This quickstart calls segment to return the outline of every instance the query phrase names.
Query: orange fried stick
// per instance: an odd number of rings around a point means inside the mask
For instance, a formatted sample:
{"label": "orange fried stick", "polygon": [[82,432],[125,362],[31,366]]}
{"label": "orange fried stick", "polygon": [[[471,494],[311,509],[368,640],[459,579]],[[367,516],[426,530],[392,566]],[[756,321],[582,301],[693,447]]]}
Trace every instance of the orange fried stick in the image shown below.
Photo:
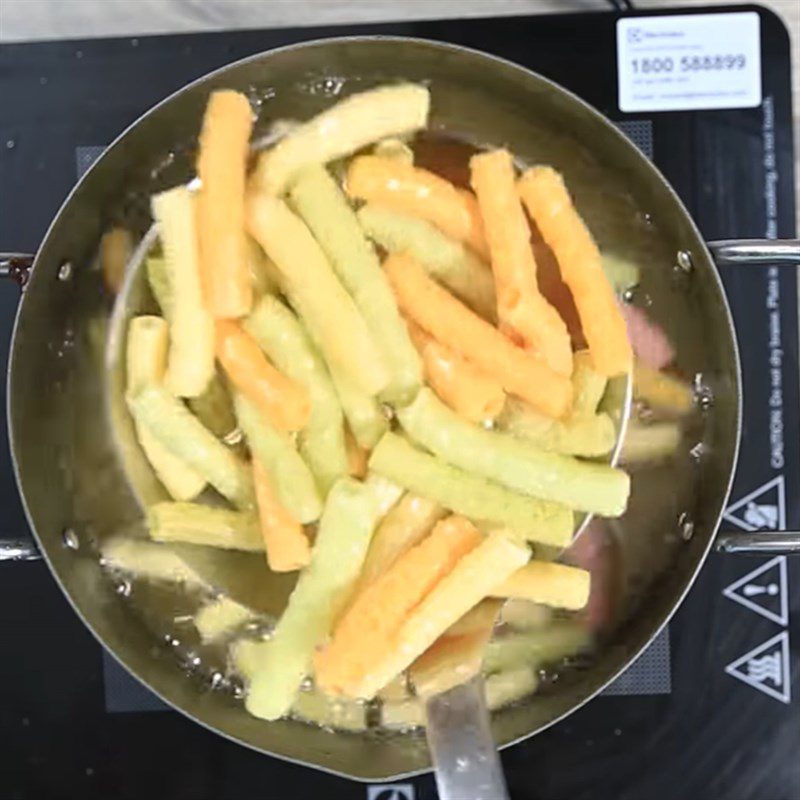
{"label": "orange fried stick", "polygon": [[310,545],[299,522],[278,500],[268,474],[258,459],[253,459],[252,466],[261,531],[263,536],[268,564],[273,572],[287,572],[297,570],[308,564],[310,560]]}
{"label": "orange fried stick", "polygon": [[495,150],[473,156],[470,161],[471,184],[476,194],[483,219],[491,256],[491,264],[495,279],[499,322],[520,337],[527,348],[541,354],[547,364],[558,373],[568,376],[572,373],[571,341],[566,324],[557,311],[540,293],[537,282],[537,266],[530,241],[530,230],[516,190],[514,168],[511,154],[506,150]]}
{"label": "orange fried stick", "polygon": [[380,576],[400,557],[427,537],[437,522],[446,515],[445,510],[434,501],[407,492],[390,510],[380,523],[373,536],[354,591],[354,597]]}
{"label": "orange fried stick", "polygon": [[370,201],[396,211],[423,218],[452,238],[465,243],[481,256],[488,259],[489,253],[483,229],[483,224],[477,202],[471,193],[458,189],[446,180],[427,170],[405,163],[376,156],[361,156],[353,159],[348,170],[346,182],[346,191],[351,198]]}
{"label": "orange fried stick", "polygon": [[418,263],[407,254],[392,254],[384,261],[384,268],[392,285],[401,310],[440,342],[454,350],[498,381],[506,391],[525,399],[541,413],[556,418],[563,416],[570,408],[572,388],[570,379],[556,373],[535,356],[517,347],[494,327],[471,311],[429,277]]}
{"label": "orange fried stick", "polygon": [[491,586],[525,564],[529,558],[529,551],[499,532],[492,532],[473,549],[461,558],[455,565],[405,617],[376,661],[371,662],[369,668],[357,685],[348,690],[348,696],[370,698],[405,669],[425,651],[449,628],[486,596]]}
{"label": "orange fried stick", "polygon": [[388,646],[392,635],[398,628],[408,612],[453,568],[460,558],[478,545],[483,537],[465,517],[451,516],[437,524],[429,536],[398,559],[388,570],[364,590],[355,600],[336,628],[330,645],[315,656],[316,682],[323,690],[335,693],[351,691],[371,665],[380,661]]}
{"label": "orange fried stick", "polygon": [[562,276],[572,293],[595,369],[604,376],[610,377],[629,371],[632,367],[633,355],[624,319],[619,309],[613,289],[602,268],[600,253],[588,229],[576,210],[560,174],[548,167],[535,167],[525,172],[518,183],[518,191],[530,215],[558,261]]}
{"label": "orange fried stick", "polygon": [[412,321],[407,323],[411,338],[422,358],[426,377],[429,383],[439,397],[449,406],[461,416],[473,422],[480,422],[494,419],[501,411],[505,402],[505,393],[502,386],[497,380],[466,360],[454,350],[438,342]]}
{"label": "orange fried stick", "polygon": [[491,636],[502,601],[487,599],[478,604],[450,628],[410,666],[409,675],[418,695],[425,697],[443,692],[470,679],[480,671],[486,645]]}
{"label": "orange fried stick", "polygon": [[219,320],[216,324],[216,355],[233,384],[258,407],[272,425],[280,430],[294,431],[303,428],[308,421],[311,406],[309,397],[305,388],[286,377],[270,363],[254,339],[235,322],[227,320]]}
{"label": "orange fried stick", "polygon": [[234,318],[244,316],[252,305],[252,285],[249,273],[244,223],[245,177],[253,115],[247,98],[238,92],[226,90],[213,92],[208,101],[201,131],[197,171],[202,183],[197,202],[199,251],[205,302],[215,318]]}

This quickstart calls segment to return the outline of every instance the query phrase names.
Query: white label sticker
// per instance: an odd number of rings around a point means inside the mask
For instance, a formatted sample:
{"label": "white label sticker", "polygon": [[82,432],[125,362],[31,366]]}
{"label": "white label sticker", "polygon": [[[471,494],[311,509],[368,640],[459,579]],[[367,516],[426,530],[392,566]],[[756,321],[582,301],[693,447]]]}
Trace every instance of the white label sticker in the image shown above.
{"label": "white label sticker", "polygon": [[622,18],[617,22],[617,44],[619,107],[622,112],[665,111],[755,107],[761,103],[760,19],[756,12],[728,13]]}

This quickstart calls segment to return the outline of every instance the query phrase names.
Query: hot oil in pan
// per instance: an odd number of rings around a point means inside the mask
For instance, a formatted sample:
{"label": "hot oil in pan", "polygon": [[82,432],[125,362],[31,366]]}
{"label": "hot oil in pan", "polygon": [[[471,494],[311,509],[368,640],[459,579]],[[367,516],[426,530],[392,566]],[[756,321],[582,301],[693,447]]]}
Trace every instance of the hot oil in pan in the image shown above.
{"label": "hot oil in pan", "polygon": [[[186,545],[170,548],[184,562],[189,574],[183,585],[139,576],[127,570],[108,569],[120,594],[153,634],[171,649],[180,665],[210,688],[241,694],[241,680],[230,670],[229,645],[234,637],[254,637],[269,631],[290,592],[295,576],[268,577],[263,555],[220,552]],[[703,415],[696,411],[675,425],[680,438],[676,451],[626,467],[633,475],[631,503],[623,520],[594,522],[573,548],[567,559],[592,571],[595,585],[587,612],[583,615],[601,647],[613,639],[614,629],[637,611],[654,579],[668,570],[690,527],[687,512],[693,500],[693,461],[702,456]],[[685,304],[680,281],[675,279],[674,255],[645,211],[638,208],[619,180],[567,137],[542,130],[540,136],[532,137],[525,153],[516,148],[522,164],[548,163],[563,172],[578,207],[604,253],[610,252],[640,267],[640,285],[626,293],[625,300],[640,307],[665,328],[675,347],[680,374],[689,378],[699,372],[701,356],[691,348],[701,328],[688,312],[673,313]],[[132,489],[143,507],[166,498],[139,450],[122,398],[124,376],[119,345],[108,384],[112,425]],[[429,132],[413,141],[415,161],[464,187],[468,185],[468,158],[477,149],[466,140]],[[215,641],[203,643],[194,622],[199,608],[221,600],[219,587],[232,594],[236,603],[261,609],[252,616],[230,605],[230,630]],[[548,626],[563,624],[568,615],[531,607],[498,627],[493,647],[515,631],[534,638]],[[535,240],[542,291],[570,317],[569,299],[547,247]],[[534,663],[539,679],[539,691],[553,692],[593,664],[596,657],[588,654],[564,670],[562,660],[555,664]],[[141,273],[130,278],[117,304],[123,321],[132,313],[157,313]],[[391,727],[411,727],[418,720],[414,710],[396,713]],[[635,409],[640,422],[665,424],[652,409],[640,405]],[[495,689],[500,700],[521,700],[512,687]],[[367,716],[371,729],[380,730],[378,706],[372,705]],[[398,710],[404,701],[397,696],[386,703]],[[252,576],[241,583],[231,578],[243,573]],[[137,561],[134,572],[144,567]]]}

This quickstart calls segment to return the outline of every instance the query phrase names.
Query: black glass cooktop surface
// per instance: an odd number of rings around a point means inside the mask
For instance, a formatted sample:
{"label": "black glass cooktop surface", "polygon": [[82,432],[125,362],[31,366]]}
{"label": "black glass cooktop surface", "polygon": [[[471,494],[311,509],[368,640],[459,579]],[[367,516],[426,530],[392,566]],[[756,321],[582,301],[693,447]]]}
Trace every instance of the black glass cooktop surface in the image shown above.
{"label": "black glass cooktop surface", "polygon": [[[794,236],[789,40],[779,19],[753,6],[760,19],[762,102],[753,108],[623,113],[618,102],[616,14],[443,21],[7,45],[0,52],[0,248],[32,252],[71,186],[110,141],[148,107],[188,81],[232,60],[288,42],[352,33],[386,33],[444,40],[491,52],[534,69],[568,87],[613,119],[666,174],[708,238]],[[712,800],[795,800],[800,797],[800,654],[800,568],[783,558],[748,558],[713,554],[671,625],[627,673],[601,696],[557,726],[501,754],[514,800],[671,800],[678,797]],[[74,615],[42,562],[0,564],[0,623],[4,638],[0,668],[0,799],[169,797],[175,800],[221,800],[295,797],[351,800],[425,800],[437,796],[431,775],[382,786],[368,786],[257,754],[211,734],[163,705],[110,659]],[[745,381],[745,421],[740,464],[723,527],[736,530],[800,526],[797,278],[791,270],[727,271],[722,275],[737,324]],[[5,447],[0,460],[3,535],[22,535],[26,528]],[[0,286],[0,343],[9,340],[19,290],[9,282]],[[770,340],[770,313],[777,311],[777,326]],[[781,407],[781,431],[777,431],[775,403]]]}

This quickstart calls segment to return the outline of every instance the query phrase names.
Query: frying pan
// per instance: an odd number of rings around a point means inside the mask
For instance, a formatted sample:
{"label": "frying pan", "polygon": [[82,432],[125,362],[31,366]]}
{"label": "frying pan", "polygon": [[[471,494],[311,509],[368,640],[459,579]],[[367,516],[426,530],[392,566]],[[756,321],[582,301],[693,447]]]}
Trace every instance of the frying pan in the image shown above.
{"label": "frying pan", "polygon": [[[706,245],[683,205],[659,172],[608,120],[563,88],[513,63],[463,48],[413,39],[373,37],[324,40],[278,49],[240,61],[196,81],[155,107],[123,133],[76,186],[51,224],[35,258],[5,256],[2,271],[26,282],[14,330],[8,379],[8,422],[16,477],[35,542],[6,542],[1,552],[5,558],[27,558],[41,552],[72,606],[104,646],[134,675],[170,705],[211,730],[259,751],[362,780],[380,780],[425,770],[431,765],[423,736],[412,734],[383,737],[333,733],[290,720],[266,723],[249,716],[231,693],[213,691],[183,673],[164,642],[159,642],[119,594],[98,563],[97,547],[108,535],[141,527],[141,510],[112,441],[106,366],[91,351],[112,308],[95,265],[99,240],[106,229],[122,224],[140,238],[149,228],[148,195],[192,178],[194,146],[209,91],[219,88],[236,88],[250,96],[259,114],[256,138],[276,119],[305,119],[351,92],[401,80],[424,82],[432,91],[432,128],[477,145],[505,145],[527,163],[550,163],[563,172],[577,204],[604,249],[618,250],[644,267],[637,298],[666,329],[676,347],[678,368],[702,385],[710,399],[674,462],[634,473],[631,508],[616,529],[625,553],[625,611],[588,668],[565,673],[549,690],[494,715],[491,730],[500,747],[529,737],[578,708],[622,672],[660,631],[687,592],[712,545],[728,495],[738,450],[742,401],[739,360],[731,317],[714,261],[756,269],[765,264],[800,264],[798,242],[729,242]],[[716,546],[730,551],[785,552],[800,549],[798,533],[763,533],[718,537]]]}

